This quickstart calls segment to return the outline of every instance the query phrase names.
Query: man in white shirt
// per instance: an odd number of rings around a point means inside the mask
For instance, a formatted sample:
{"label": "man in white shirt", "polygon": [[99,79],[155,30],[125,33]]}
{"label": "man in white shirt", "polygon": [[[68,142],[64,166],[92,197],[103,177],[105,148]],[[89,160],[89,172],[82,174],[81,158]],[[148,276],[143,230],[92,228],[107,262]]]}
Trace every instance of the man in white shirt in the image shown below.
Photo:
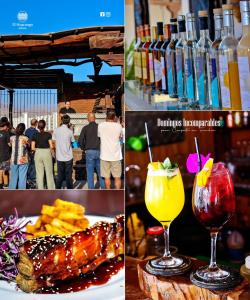
{"label": "man in white shirt", "polygon": [[72,170],[73,172],[73,158],[72,143],[75,142],[74,136],[72,130],[69,129],[70,117],[67,115],[63,115],[61,119],[62,121],[62,125],[54,130],[53,137],[54,142],[55,140],[56,148],[56,154],[58,174],[56,182],[56,189],[61,189],[64,177],[66,180],[67,189],[73,189]]}
{"label": "man in white shirt", "polygon": [[98,129],[98,135],[100,138],[100,157],[101,161],[100,165],[101,169],[101,176],[105,178],[105,185],[108,190],[111,186],[111,181],[110,179],[111,173],[114,178],[115,182],[115,188],[120,190],[121,186],[121,182],[122,166],[121,162],[122,158],[122,153],[121,149],[120,140],[122,136],[122,126],[115,121],[116,116],[114,111],[111,110],[107,112],[106,122],[99,124]]}

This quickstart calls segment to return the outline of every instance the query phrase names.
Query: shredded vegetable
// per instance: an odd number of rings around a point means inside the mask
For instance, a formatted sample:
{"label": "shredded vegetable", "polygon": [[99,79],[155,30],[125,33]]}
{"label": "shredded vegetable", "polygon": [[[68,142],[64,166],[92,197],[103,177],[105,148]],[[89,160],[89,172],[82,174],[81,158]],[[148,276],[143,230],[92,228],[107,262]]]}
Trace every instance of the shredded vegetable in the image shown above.
{"label": "shredded vegetable", "polygon": [[18,219],[17,211],[15,208],[15,215],[11,216],[8,218],[0,218],[0,279],[11,281],[15,280],[15,278],[18,272],[16,264],[18,260],[19,256],[19,248],[23,243],[26,239],[25,234],[22,230],[27,224],[28,222],[23,219]]}

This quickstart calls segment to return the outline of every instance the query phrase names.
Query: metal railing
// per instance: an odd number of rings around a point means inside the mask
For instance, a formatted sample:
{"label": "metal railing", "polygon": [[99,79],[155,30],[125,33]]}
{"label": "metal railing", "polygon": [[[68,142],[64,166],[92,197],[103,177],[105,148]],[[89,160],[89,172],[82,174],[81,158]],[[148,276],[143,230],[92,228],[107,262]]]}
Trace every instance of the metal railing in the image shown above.
{"label": "metal railing", "polygon": [[[48,130],[53,130],[57,125],[57,89],[14,89],[13,110],[13,126],[15,127],[18,123],[22,122],[29,126],[32,118],[40,119],[44,119],[46,121]],[[0,90],[0,116],[9,116],[9,94],[8,90]]]}

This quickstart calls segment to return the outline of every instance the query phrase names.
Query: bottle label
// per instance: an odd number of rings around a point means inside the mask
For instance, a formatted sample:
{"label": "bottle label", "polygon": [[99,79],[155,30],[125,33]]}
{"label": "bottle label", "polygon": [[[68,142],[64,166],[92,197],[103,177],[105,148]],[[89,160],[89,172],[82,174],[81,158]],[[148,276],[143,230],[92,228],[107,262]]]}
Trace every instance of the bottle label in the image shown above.
{"label": "bottle label", "polygon": [[167,58],[167,71],[168,87],[168,91],[169,95],[173,95],[174,94],[174,90],[173,85],[174,87],[173,78],[173,74],[172,65],[171,54],[168,53]]}
{"label": "bottle label", "polygon": [[142,57],[140,52],[138,52],[138,61],[137,59],[138,63],[137,61],[138,71],[138,78],[142,79]]}
{"label": "bottle label", "polygon": [[220,108],[219,97],[219,86],[217,74],[217,65],[216,58],[211,58],[210,63],[210,69],[211,85],[211,89],[212,107],[215,108]]}
{"label": "bottle label", "polygon": [[134,66],[135,78],[138,78],[138,65],[137,67],[138,61],[138,52],[135,51],[134,54]]}
{"label": "bottle label", "polygon": [[149,53],[149,65],[150,79],[150,83],[154,83],[154,71],[153,58],[153,54],[151,53]]}
{"label": "bottle label", "polygon": [[163,56],[161,56],[161,65],[162,81],[162,90],[166,91],[166,67],[165,60]]}
{"label": "bottle label", "polygon": [[157,59],[155,57],[154,62],[154,70],[155,82],[159,82],[162,78],[161,62]]}
{"label": "bottle label", "polygon": [[142,75],[144,80],[145,80],[149,79],[146,77],[148,77],[147,70],[147,54],[146,52],[142,52],[142,73],[143,73]]}
{"label": "bottle label", "polygon": [[239,78],[240,76],[240,87],[241,97],[242,109],[245,110],[250,110],[250,75],[249,60],[247,56],[238,56]]}
{"label": "bottle label", "polygon": [[225,108],[230,109],[231,107],[230,95],[229,82],[228,62],[227,57],[224,55],[219,55],[219,68],[220,80],[221,96],[222,104],[222,108]]}
{"label": "bottle label", "polygon": [[195,100],[194,87],[194,72],[192,63],[192,59],[191,58],[187,58],[186,60],[185,58],[185,72],[187,80],[186,84],[187,86],[186,90],[187,94],[187,98],[190,100]]}
{"label": "bottle label", "polygon": [[177,89],[178,97],[182,97],[184,96],[183,89],[183,58],[182,54],[176,54],[176,63],[177,79]]}
{"label": "bottle label", "polygon": [[205,61],[203,56],[197,56],[196,58],[196,62],[197,80],[198,93],[199,99],[199,104],[204,105],[205,105],[206,101],[205,96],[205,87],[204,66]]}

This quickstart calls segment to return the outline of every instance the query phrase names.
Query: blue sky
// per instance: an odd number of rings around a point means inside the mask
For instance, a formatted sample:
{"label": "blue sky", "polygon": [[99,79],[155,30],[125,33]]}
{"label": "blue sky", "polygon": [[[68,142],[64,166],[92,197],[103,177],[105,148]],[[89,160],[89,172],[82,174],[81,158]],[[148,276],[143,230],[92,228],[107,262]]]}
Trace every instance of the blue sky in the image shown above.
{"label": "blue sky", "polygon": [[[21,34],[44,33],[68,30],[71,29],[91,26],[122,25],[124,24],[124,0],[9,0],[2,3],[0,13],[0,35],[11,34]],[[87,75],[89,74],[93,74],[93,69],[92,64],[88,64],[74,68],[62,66],[66,72],[73,73],[75,81],[88,80]],[[108,65],[104,65],[100,74],[115,74],[120,73],[120,67],[114,67],[110,68]],[[26,21],[20,21],[17,16],[19,12],[26,12],[28,17]],[[32,24],[31,28],[28,26],[25,27],[18,24]],[[100,12],[105,12],[105,17],[100,17]]]}

